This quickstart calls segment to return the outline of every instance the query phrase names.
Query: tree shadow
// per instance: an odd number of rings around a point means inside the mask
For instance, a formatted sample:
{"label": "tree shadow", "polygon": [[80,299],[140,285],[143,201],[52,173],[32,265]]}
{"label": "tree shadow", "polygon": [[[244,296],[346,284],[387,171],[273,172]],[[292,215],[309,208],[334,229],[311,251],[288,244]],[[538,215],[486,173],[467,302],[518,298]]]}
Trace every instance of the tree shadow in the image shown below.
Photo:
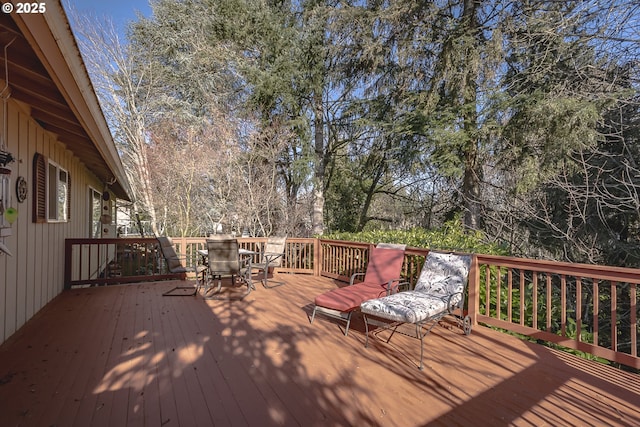
{"label": "tree shadow", "polygon": [[467,337],[457,327],[437,327],[425,339],[425,371],[417,370],[419,340],[396,335],[389,344],[375,338],[365,350],[362,317],[354,316],[348,337],[328,318],[308,323],[314,295],[335,286],[329,281],[282,275],[285,285],[274,289],[259,288],[242,301],[206,301],[201,297],[161,297],[162,292],[176,284],[169,282],[67,291],[48,306],[13,339],[0,348],[0,410],[7,425],[425,425],[592,424],[639,425],[640,378],[481,327]]}
{"label": "tree shadow", "polygon": [[[402,362],[388,365],[399,377],[422,388],[432,401],[438,401],[447,409],[422,425],[428,426],[471,425],[505,426],[521,423],[536,425],[640,425],[640,377],[585,359],[482,327],[477,327],[468,338],[452,320],[445,318],[425,339],[425,368],[423,381],[416,377],[419,353],[419,340],[404,336],[394,337],[389,343],[374,339],[369,341],[375,352]],[[378,357],[367,353],[365,357]]]}
{"label": "tree shadow", "polygon": [[[357,362],[347,363],[342,372],[332,373],[330,378],[314,369],[314,358],[329,356],[313,355],[307,348],[323,341],[323,330],[309,329],[302,331],[299,316],[292,313],[292,300],[302,296],[291,283],[275,290],[259,288],[242,301],[220,301],[186,297],[158,299],[156,294],[149,295],[149,304],[160,304],[160,307],[139,308],[148,316],[130,330],[131,342],[121,346],[117,357],[112,357],[94,390],[97,406],[111,407],[111,422],[126,421],[139,416],[146,421],[149,417],[163,425],[208,425],[212,424],[247,425],[348,425],[356,422],[371,425],[379,424],[370,411],[350,405],[345,398],[351,395],[365,396],[369,391],[353,378]],[[114,417],[114,407],[123,404],[128,407],[127,419]],[[153,416],[145,406],[153,404],[159,416]]]}

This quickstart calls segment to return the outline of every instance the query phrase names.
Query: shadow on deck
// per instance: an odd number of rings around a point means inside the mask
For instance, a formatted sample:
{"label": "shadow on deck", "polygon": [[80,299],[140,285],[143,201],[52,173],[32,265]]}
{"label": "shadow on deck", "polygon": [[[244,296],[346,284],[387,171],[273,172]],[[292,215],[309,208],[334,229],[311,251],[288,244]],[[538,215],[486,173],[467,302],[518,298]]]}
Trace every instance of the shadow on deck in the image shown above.
{"label": "shadow on deck", "polygon": [[393,425],[414,426],[437,425],[640,425],[640,377],[477,326],[467,338],[456,327],[438,326],[425,341],[425,371],[418,371],[419,344],[411,338],[396,335],[389,345],[377,339],[365,350],[362,320],[358,316],[348,337],[343,336],[341,326],[321,316],[309,325],[314,295],[337,286],[332,280],[302,275],[279,275],[286,285],[271,290],[260,286],[243,301],[205,301],[200,297],[161,297],[162,293],[175,285],[175,281],[80,289],[65,291],[0,347],[0,411],[3,425],[117,425],[122,426],[261,425]]}

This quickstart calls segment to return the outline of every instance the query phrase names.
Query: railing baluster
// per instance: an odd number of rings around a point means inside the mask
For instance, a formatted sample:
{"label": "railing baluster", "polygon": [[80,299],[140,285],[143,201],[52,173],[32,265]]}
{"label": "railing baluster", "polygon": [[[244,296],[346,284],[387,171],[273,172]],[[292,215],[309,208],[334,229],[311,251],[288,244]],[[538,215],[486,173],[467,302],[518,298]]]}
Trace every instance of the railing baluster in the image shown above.
{"label": "railing baluster", "polygon": [[520,279],[519,283],[520,291],[520,325],[524,326],[526,317],[525,314],[526,313],[525,308],[526,298],[525,300],[526,295],[525,290],[526,290],[525,285],[525,277],[524,270],[520,268],[519,273]]}
{"label": "railing baluster", "polygon": [[546,273],[546,330],[551,332],[552,328],[552,278],[550,273]]}
{"label": "railing baluster", "polygon": [[581,342],[582,320],[582,280],[578,277],[576,280],[576,337],[576,341]]}
{"label": "railing baluster", "polygon": [[[82,271],[84,265],[85,267],[84,257],[83,259],[84,251],[85,250],[80,250],[79,259],[79,264],[77,270],[77,277],[80,278],[82,277]],[[70,287],[71,281],[72,279],[73,281],[73,274],[68,283],[69,288]],[[70,253],[71,255],[73,249],[71,245],[70,248]],[[89,270],[89,267],[87,267],[87,270]]]}
{"label": "railing baluster", "polygon": [[593,282],[593,339],[593,343],[598,346],[599,342],[599,321],[598,317],[599,311],[599,302],[600,298],[599,291],[599,283],[598,279],[594,279]]}
{"label": "railing baluster", "polygon": [[490,297],[491,293],[490,286],[490,280],[491,274],[489,265],[485,265],[485,294],[486,314],[487,316],[491,316],[491,306]]}
{"label": "railing baluster", "polygon": [[533,299],[532,306],[532,326],[534,329],[538,329],[538,274],[536,271],[532,271],[532,301]]}
{"label": "railing baluster", "polygon": [[617,331],[617,281],[611,281],[611,311],[610,315],[611,323],[611,348],[616,352],[618,348]]}
{"label": "railing baluster", "polygon": [[630,307],[631,317],[630,321],[631,329],[630,327],[631,333],[630,339],[631,341],[631,356],[638,357],[637,348],[638,344],[637,339],[637,331],[638,327],[637,316],[637,284],[630,284],[630,300],[631,302]]}
{"label": "railing baluster", "polygon": [[501,273],[502,269],[500,265],[496,266],[496,317],[497,319],[501,319]]}
{"label": "railing baluster", "polygon": [[561,313],[561,331],[562,337],[567,337],[566,325],[567,327],[567,304],[566,297],[567,293],[566,280],[566,276],[563,274],[561,277],[561,308],[562,306]]}
{"label": "railing baluster", "polygon": [[513,285],[512,268],[508,267],[507,271],[508,283],[508,301],[507,316],[507,320],[508,322],[512,322],[513,296]]}

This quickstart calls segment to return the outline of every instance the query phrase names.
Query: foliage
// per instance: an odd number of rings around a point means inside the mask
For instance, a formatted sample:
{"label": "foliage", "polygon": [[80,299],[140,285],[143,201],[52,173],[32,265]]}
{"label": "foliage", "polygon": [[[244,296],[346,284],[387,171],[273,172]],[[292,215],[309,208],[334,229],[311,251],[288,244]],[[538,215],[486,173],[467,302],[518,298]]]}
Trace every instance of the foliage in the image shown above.
{"label": "foliage", "polygon": [[[454,0],[428,3],[404,0],[394,2],[352,1],[159,0],[152,3],[153,15],[132,23],[121,61],[93,61],[92,75],[102,66],[103,82],[112,82],[110,105],[123,111],[112,123],[140,206],[161,233],[172,227],[179,234],[203,234],[220,223],[255,234],[321,235],[325,230],[361,232],[385,228],[422,233],[414,230],[439,228],[456,214],[465,225],[454,240],[448,235],[423,235],[415,245],[474,249],[477,241],[502,244],[514,255],[637,266],[639,218],[638,119],[639,9],[631,2],[529,0],[520,2]],[[109,51],[103,48],[82,48],[86,57]],[[394,236],[374,235],[372,239],[390,239]]]}
{"label": "foliage", "polygon": [[415,228],[408,230],[374,230],[355,233],[341,232],[329,234],[322,238],[378,244],[379,242],[405,244],[410,247],[440,250],[452,250],[464,252],[500,255],[506,255],[505,249],[497,245],[488,243],[482,232],[468,233],[463,226],[459,217],[445,223],[442,228],[430,230],[419,228]]}
{"label": "foliage", "polygon": [[[598,4],[587,2],[549,3],[542,13],[535,2],[521,2],[506,23],[504,36],[511,46],[505,59],[507,68],[503,80],[505,90],[503,96],[495,98],[493,108],[503,113],[505,125],[499,128],[501,139],[495,147],[497,155],[491,183],[505,191],[492,195],[501,201],[485,208],[485,218],[491,218],[486,227],[507,240],[513,252],[532,257],[544,257],[569,261],[628,266],[638,266],[638,242],[629,232],[638,228],[638,191],[640,187],[637,163],[630,159],[638,149],[638,123],[633,118],[638,105],[638,90],[628,72],[635,67],[627,63],[638,53],[619,27],[610,26],[616,20],[623,24],[627,18],[622,16],[625,6],[619,3],[601,9]],[[629,48],[628,55],[613,55],[620,47],[611,46],[613,38]],[[606,11],[601,24],[593,26],[591,19]]]}
{"label": "foliage", "polygon": [[[530,230],[530,236],[535,236],[535,244],[547,250],[555,258],[563,258],[569,261],[626,266],[640,266],[640,242],[637,231],[640,227],[640,202],[637,195],[640,189],[640,173],[636,160],[640,151],[639,140],[640,126],[637,120],[639,96],[631,90],[630,76],[626,75],[628,68],[611,72],[617,81],[611,83],[611,87],[617,87],[618,101],[601,106],[592,100],[573,101],[571,106],[562,101],[562,111],[569,112],[574,108],[583,108],[584,114],[574,114],[575,121],[565,119],[560,126],[565,134],[564,141],[574,141],[564,147],[546,148],[539,152],[539,165],[536,175],[537,183],[532,191],[522,191],[532,202],[521,220],[522,228]],[[545,127],[535,123],[533,128],[548,129],[551,125]]]}

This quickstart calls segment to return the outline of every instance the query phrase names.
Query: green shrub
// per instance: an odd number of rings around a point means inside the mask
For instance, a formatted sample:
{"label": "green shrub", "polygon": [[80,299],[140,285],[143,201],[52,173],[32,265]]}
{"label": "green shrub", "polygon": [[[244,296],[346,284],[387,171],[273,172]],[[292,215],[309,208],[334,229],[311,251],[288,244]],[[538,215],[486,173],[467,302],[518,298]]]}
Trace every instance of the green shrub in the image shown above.
{"label": "green shrub", "polygon": [[356,233],[348,232],[339,232],[323,236],[323,238],[348,241],[363,242],[375,244],[382,242],[404,244],[410,247],[429,249],[498,255],[507,255],[506,249],[496,244],[488,243],[484,234],[480,231],[470,232],[464,229],[459,217],[444,224],[443,228],[431,230],[420,228],[415,228],[408,230],[383,230],[365,231]]}

